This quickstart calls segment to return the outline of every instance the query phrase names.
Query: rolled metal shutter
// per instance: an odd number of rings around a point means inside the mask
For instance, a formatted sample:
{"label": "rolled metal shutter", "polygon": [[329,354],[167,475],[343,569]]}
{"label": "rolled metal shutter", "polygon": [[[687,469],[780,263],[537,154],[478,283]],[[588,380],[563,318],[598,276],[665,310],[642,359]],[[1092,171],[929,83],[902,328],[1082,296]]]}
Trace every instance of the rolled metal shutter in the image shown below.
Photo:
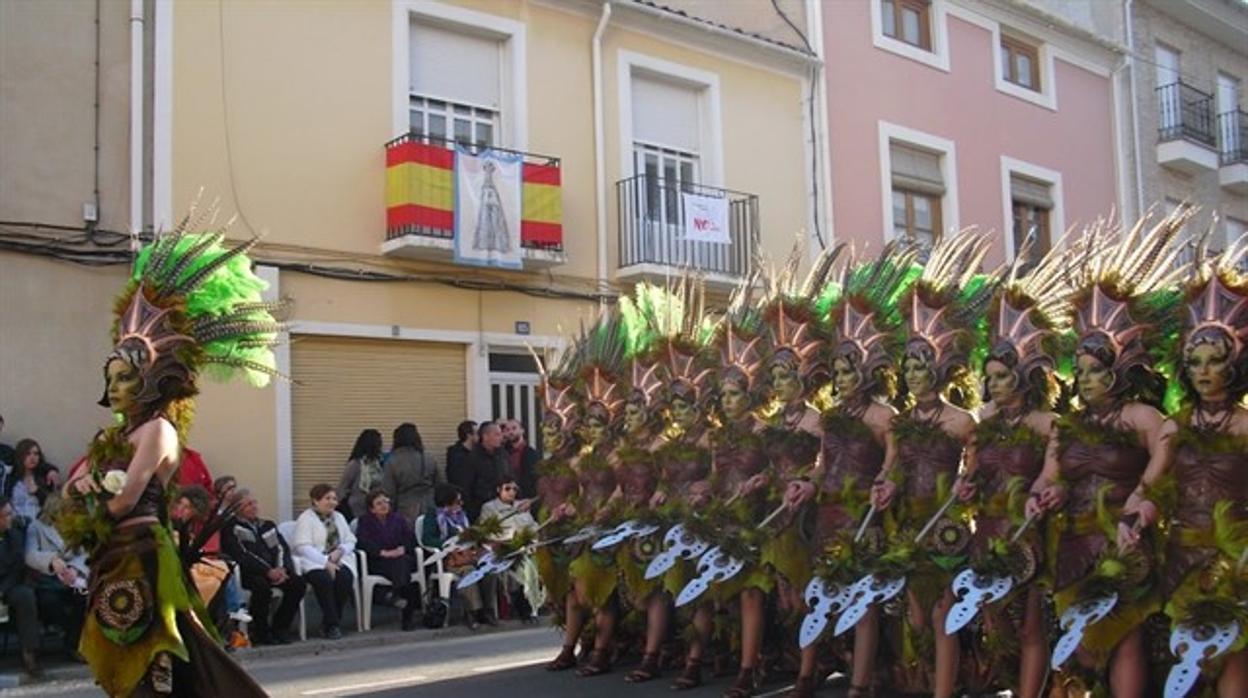
{"label": "rolled metal shutter", "polygon": [[466,418],[466,368],[465,347],[459,344],[329,337],[301,335],[291,345],[292,403],[293,511],[297,514],[308,506],[308,491],[320,481],[336,486],[355,440],[362,429],[373,428],[380,430],[386,450],[390,448],[393,431],[399,424],[410,421],[418,426],[426,450],[444,469],[445,448],[455,441],[455,427]]}

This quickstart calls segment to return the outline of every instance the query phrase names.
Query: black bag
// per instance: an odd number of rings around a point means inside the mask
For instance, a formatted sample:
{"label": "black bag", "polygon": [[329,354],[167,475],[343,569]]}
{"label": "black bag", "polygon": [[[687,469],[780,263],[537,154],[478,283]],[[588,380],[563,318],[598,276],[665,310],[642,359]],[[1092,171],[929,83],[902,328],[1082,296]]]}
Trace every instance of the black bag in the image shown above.
{"label": "black bag", "polygon": [[422,623],[426,628],[433,629],[438,629],[446,626],[450,610],[448,602],[444,599],[438,596],[431,596],[424,606],[422,617]]}

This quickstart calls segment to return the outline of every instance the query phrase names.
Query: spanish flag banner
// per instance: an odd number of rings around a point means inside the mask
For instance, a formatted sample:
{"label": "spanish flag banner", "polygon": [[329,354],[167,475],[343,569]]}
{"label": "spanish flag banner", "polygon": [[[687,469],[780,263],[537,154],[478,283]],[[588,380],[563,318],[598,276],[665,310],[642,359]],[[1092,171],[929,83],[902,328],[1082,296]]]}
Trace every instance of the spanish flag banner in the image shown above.
{"label": "spanish flag banner", "polygon": [[[404,138],[388,144],[386,154],[387,180],[387,238],[393,238],[409,234],[450,239],[455,237],[456,167],[456,151],[437,143],[431,144]],[[522,171],[520,238],[523,248],[558,249],[562,246],[562,208],[561,169],[556,160],[548,163],[524,163]]]}

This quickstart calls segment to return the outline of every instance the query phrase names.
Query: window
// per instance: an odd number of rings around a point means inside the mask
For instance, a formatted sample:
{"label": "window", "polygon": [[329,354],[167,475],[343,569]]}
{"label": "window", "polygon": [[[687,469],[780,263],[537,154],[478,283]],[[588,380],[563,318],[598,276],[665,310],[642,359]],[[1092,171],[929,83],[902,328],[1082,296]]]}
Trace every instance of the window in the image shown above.
{"label": "window", "polygon": [[479,146],[495,145],[501,123],[502,63],[502,43],[496,39],[414,21],[411,25],[410,57],[409,130],[436,142],[471,144]]}
{"label": "window", "polygon": [[911,239],[922,248],[924,258],[926,253],[940,238],[942,227],[941,200],[946,190],[941,170],[940,155],[902,142],[890,141],[890,154],[892,189],[893,227],[895,237]]}
{"label": "window", "polygon": [[700,180],[701,131],[699,102],[701,96],[698,88],[674,81],[634,73],[632,82],[633,174],[644,176],[645,211],[649,220],[677,224],[681,219],[679,193]]}
{"label": "window", "polygon": [[882,29],[883,35],[896,39],[925,50],[931,51],[930,0],[880,0]]}
{"label": "window", "polygon": [[[1218,250],[1225,249],[1225,246],[1229,245],[1248,233],[1248,222],[1231,217],[1226,217],[1225,222],[1225,230],[1226,236],[1225,241],[1225,245],[1217,245]],[[1214,248],[1214,244],[1211,240],[1210,247]],[[1248,263],[1248,257],[1245,257],[1245,262]]]}
{"label": "window", "polygon": [[1010,179],[1013,249],[1016,255],[1023,252],[1025,246],[1029,246],[1024,268],[1033,267],[1051,248],[1051,212],[1054,207],[1051,184],[1012,173]]}
{"label": "window", "polygon": [[1039,51],[1037,47],[1029,43],[1002,33],[1000,47],[1003,79],[1009,82],[1034,91],[1041,91]]}

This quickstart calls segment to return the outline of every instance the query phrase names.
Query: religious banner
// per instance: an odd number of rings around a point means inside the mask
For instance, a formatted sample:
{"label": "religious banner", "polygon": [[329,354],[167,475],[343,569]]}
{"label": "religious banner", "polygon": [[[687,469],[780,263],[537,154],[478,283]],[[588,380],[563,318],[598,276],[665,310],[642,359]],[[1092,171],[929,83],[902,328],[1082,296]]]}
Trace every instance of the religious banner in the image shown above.
{"label": "religious banner", "polygon": [[454,254],[457,263],[513,269],[522,269],[521,243],[522,155],[489,150],[476,154],[458,145],[455,160],[455,221]]}
{"label": "religious banner", "polygon": [[690,193],[682,193],[683,215],[683,222],[686,240],[693,241],[726,244],[730,244],[728,199],[724,197],[713,197]]}

